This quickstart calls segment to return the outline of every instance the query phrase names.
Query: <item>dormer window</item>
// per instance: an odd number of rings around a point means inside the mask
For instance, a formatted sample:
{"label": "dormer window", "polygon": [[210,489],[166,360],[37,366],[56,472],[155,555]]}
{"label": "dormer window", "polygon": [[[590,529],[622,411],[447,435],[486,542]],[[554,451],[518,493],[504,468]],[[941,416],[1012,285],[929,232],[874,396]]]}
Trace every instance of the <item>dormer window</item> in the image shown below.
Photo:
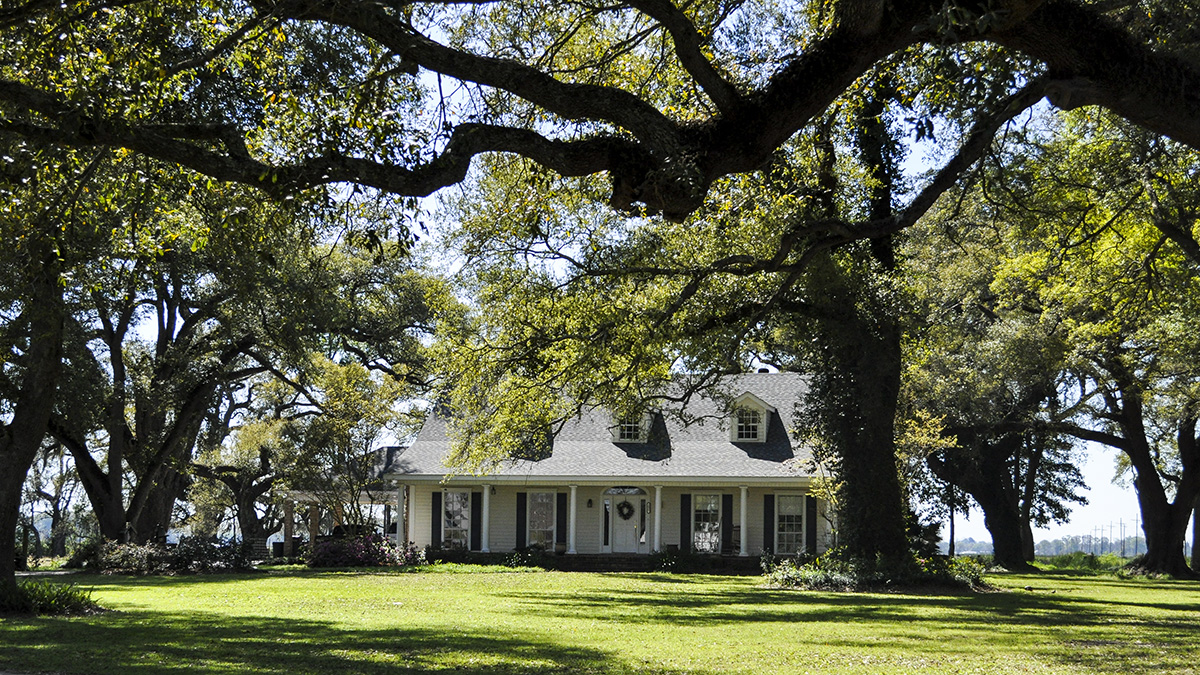
{"label": "dormer window", "polygon": [[769,421],[771,415],[776,410],[757,397],[747,392],[734,399],[731,417],[729,421],[730,441],[737,443],[762,443],[766,441]]}
{"label": "dormer window", "polygon": [[743,442],[756,442],[761,440],[766,435],[762,433],[762,414],[759,410],[748,408],[739,408],[737,411],[736,434],[736,440]]}
{"label": "dormer window", "polygon": [[649,412],[644,414],[625,416],[615,420],[611,428],[613,441],[617,443],[646,443],[648,439],[651,418]]}

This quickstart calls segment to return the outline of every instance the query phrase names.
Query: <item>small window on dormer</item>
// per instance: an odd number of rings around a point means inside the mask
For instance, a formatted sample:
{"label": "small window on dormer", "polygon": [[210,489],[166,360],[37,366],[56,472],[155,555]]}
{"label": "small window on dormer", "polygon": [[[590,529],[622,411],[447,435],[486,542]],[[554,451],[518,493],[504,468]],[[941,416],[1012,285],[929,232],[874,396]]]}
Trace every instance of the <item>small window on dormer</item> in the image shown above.
{"label": "small window on dormer", "polygon": [[776,410],[753,394],[747,392],[733,400],[732,410],[728,423],[730,441],[737,443],[762,443],[766,442],[770,417]]}
{"label": "small window on dormer", "polygon": [[650,423],[650,414],[646,414],[625,416],[617,419],[611,429],[614,443],[647,443]]}
{"label": "small window on dormer", "polygon": [[745,442],[752,441],[759,441],[762,437],[762,412],[756,409],[744,408],[737,409],[737,417],[736,440]]}

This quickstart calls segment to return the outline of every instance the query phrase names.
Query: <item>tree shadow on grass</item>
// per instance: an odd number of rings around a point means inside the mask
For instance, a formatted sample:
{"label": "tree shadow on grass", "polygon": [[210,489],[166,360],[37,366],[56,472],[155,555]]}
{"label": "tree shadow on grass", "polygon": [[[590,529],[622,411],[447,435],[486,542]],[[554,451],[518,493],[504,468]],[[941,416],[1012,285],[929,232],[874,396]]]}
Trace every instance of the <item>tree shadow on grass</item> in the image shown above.
{"label": "tree shadow on grass", "polygon": [[448,630],[424,627],[401,627],[385,630],[348,630],[330,622],[188,613],[138,611],[113,612],[84,619],[28,619],[0,628],[0,668],[27,672],[172,674],[186,672],[223,673],[321,673],[419,673],[448,670],[488,674],[626,672],[636,668],[621,661],[619,655],[548,640],[542,634],[466,629]]}
{"label": "tree shadow on grass", "polygon": [[[1195,637],[1200,634],[1200,607],[1192,585],[1181,589],[1180,602],[1115,599],[1020,591],[967,594],[887,594],[807,592],[698,582],[690,584],[649,584],[641,588],[611,588],[571,592],[531,589],[509,596],[517,606],[546,615],[599,621],[708,627],[720,625],[762,624],[763,632],[788,624],[821,624],[821,644],[865,655],[883,644],[900,644],[923,655],[951,659],[963,653],[963,644],[998,644],[1015,654],[1023,653],[1043,659],[1104,672],[1141,673],[1190,672],[1199,660]],[[840,631],[839,626],[850,624],[870,627],[865,638],[862,631]],[[1133,590],[1146,590],[1134,582]],[[614,605],[627,611],[612,612]]]}

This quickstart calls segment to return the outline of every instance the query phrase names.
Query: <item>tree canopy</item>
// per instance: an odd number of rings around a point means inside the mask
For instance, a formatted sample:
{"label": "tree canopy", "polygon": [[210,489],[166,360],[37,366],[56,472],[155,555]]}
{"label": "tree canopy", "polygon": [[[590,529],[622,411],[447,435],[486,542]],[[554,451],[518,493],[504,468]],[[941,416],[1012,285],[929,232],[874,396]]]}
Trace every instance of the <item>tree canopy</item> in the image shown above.
{"label": "tree canopy", "polygon": [[[664,0],[638,0],[627,3],[283,1],[5,3],[0,18],[5,33],[0,46],[0,130],[39,142],[80,147],[123,146],[219,179],[256,185],[280,195],[325,183],[351,182],[396,194],[421,196],[462,181],[473,157],[490,152],[517,153],[565,177],[608,173],[612,207],[682,219],[699,208],[718,178],[759,169],[781,145],[815,121],[864,75],[885,63],[912,63],[934,52],[981,44],[995,47],[1001,57],[961,59],[957,66],[965,77],[979,79],[978,68],[1007,70],[1017,81],[1034,82],[1061,108],[1100,105],[1151,131],[1200,148],[1200,81],[1190,0],[1107,3],[1060,0],[930,2],[926,0],[833,0],[802,3],[707,1],[680,6]],[[974,88],[965,105],[978,117],[994,113],[986,88]],[[908,224],[894,215],[885,222],[859,225],[855,237]]]}
{"label": "tree canopy", "polygon": [[[640,381],[662,382],[677,361],[691,361],[699,381],[756,353],[786,363],[820,365],[811,394],[830,402],[812,429],[865,452],[849,456],[846,515],[868,529],[846,535],[859,554],[897,554],[900,489],[878,466],[894,464],[894,420],[900,386],[902,316],[909,299],[897,277],[904,265],[896,237],[923,217],[948,190],[966,182],[1000,129],[1045,97],[1062,110],[1098,106],[1186,153],[1200,147],[1200,67],[1193,0],[957,0],[696,1],[640,0],[618,3],[290,0],[52,3],[0,2],[0,136],[7,155],[46,165],[52,154],[119,148],[176,168],[209,191],[228,181],[256,187],[276,199],[305,195],[324,185],[333,193],[398,198],[396,220],[362,232],[371,245],[414,231],[417,198],[465,182],[483,186],[495,214],[479,299],[522,309],[454,340],[464,364],[476,355],[473,379],[451,383],[510,397],[514,407],[479,406],[465,411],[547,425],[567,414],[560,397],[544,395],[547,375],[571,381],[576,401],[631,406],[663,390],[634,391]],[[936,167],[922,176],[903,163],[907,137],[937,140]],[[1157,221],[1198,252],[1187,215],[1164,208]],[[577,226],[560,199],[537,200],[567,186],[588,218]],[[532,439],[503,447],[515,454]],[[527,260],[557,261],[539,270]]]}

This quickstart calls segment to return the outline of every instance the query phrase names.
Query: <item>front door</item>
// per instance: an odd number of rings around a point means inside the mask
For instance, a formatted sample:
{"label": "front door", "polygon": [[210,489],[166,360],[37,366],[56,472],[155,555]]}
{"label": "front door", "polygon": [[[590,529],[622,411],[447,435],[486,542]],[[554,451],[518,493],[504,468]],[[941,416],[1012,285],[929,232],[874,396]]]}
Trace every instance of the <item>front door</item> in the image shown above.
{"label": "front door", "polygon": [[649,552],[646,534],[645,497],[633,496],[635,497],[618,497],[614,502],[611,537],[613,553],[634,553]]}

